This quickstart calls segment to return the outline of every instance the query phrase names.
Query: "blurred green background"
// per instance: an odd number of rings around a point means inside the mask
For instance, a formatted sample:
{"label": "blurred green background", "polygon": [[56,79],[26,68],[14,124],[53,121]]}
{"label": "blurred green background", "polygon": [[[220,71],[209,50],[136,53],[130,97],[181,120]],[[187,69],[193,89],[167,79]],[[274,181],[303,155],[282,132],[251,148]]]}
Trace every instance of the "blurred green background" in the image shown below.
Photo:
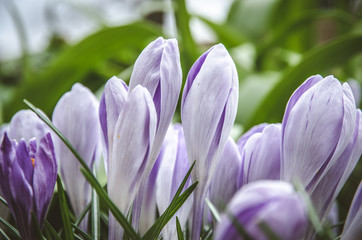
{"label": "blurred green background", "polygon": [[[136,1],[132,5],[132,11],[138,11],[138,18],[121,25],[109,24],[97,13],[97,9],[87,8],[86,4],[77,5],[66,2],[73,12],[79,12],[98,26],[95,31],[72,42],[67,39],[56,31],[49,31],[49,43],[46,48],[34,54],[29,51],[29,32],[20,7],[11,0],[1,0],[0,9],[9,16],[12,28],[16,33],[21,53],[19,58],[6,59],[0,55],[0,123],[8,122],[16,111],[26,107],[22,100],[26,98],[50,116],[57,101],[75,82],[80,82],[95,92],[100,92],[106,81],[115,74],[127,82],[130,76],[134,61],[145,46],[159,36],[177,37],[179,44],[184,81],[191,66],[201,53],[216,43],[222,42],[229,51],[237,66],[240,83],[239,107],[236,123],[245,130],[256,124],[264,122],[281,122],[286,103],[293,92],[305,79],[314,74],[333,75],[342,81],[354,80],[362,82],[362,0],[231,0],[222,20],[215,21],[212,17],[213,13],[199,15],[187,10],[192,1],[179,0],[171,1]],[[339,197],[341,218],[344,219],[354,192],[361,179],[362,167],[360,162]],[[60,1],[50,3],[44,0],[47,4],[47,22],[56,21],[51,11]],[[200,40],[196,38],[194,24],[202,25],[208,35]],[[203,0],[202,11],[208,13],[208,2]],[[172,27],[172,19],[175,19],[175,32]],[[9,47],[1,44],[0,49]],[[0,28],[5,27],[4,23],[0,23]]]}

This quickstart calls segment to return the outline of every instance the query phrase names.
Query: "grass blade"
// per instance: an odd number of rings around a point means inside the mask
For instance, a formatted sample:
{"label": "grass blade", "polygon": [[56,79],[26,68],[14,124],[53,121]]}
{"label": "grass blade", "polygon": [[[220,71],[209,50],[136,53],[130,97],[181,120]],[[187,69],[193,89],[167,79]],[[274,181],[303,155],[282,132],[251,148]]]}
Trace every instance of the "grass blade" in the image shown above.
{"label": "grass blade", "polygon": [[162,229],[177,211],[187,199],[191,194],[196,187],[196,186],[198,182],[193,183],[188,189],[187,188],[181,196],[180,195],[190,175],[192,170],[194,167],[196,161],[195,160],[186,174],[183,180],[175,194],[170,204],[163,214],[162,214],[150,228],[142,238],[143,239],[153,239],[157,238],[160,233]]}
{"label": "grass blade", "polygon": [[47,230],[48,230],[48,231],[52,236],[51,240],[52,239],[61,240],[61,239],[57,232],[56,231],[46,219],[44,222],[44,229]]}
{"label": "grass blade", "polygon": [[77,220],[76,220],[74,224],[77,226],[79,226],[79,225],[86,215],[87,213],[91,208],[91,203],[89,203],[84,209]]}
{"label": "grass blade", "polygon": [[70,218],[69,214],[69,210],[64,191],[61,179],[60,178],[58,174],[57,179],[57,187],[59,195],[59,201],[61,213],[63,224],[63,228],[65,236],[65,238],[70,240],[74,240],[74,237],[73,232],[71,226]]}
{"label": "grass blade", "polygon": [[17,239],[21,239],[21,237],[17,229],[14,227],[4,219],[1,216],[0,218],[0,222],[6,226],[13,234],[16,238]]}
{"label": "grass blade", "polygon": [[231,213],[226,211],[227,215],[232,222],[233,225],[237,231],[240,237],[241,236],[243,239],[248,240],[253,240],[253,239],[250,235],[241,224],[237,218]]}
{"label": "grass blade", "polygon": [[216,208],[209,199],[206,198],[205,201],[211,212],[214,218],[217,222],[220,222],[220,215],[217,209]]}
{"label": "grass blade", "polygon": [[183,232],[178,218],[176,215],[176,225],[178,240],[184,240]]}
{"label": "grass blade", "polygon": [[5,233],[0,227],[0,234],[7,240],[11,240]]}
{"label": "grass blade", "polygon": [[[92,212],[91,216],[92,234],[92,238],[95,240],[101,239],[100,238],[100,210],[99,201],[97,193],[93,187],[92,192],[91,211]],[[93,166],[93,171],[94,175],[96,175],[96,171],[95,164]]]}
{"label": "grass blade", "polygon": [[269,226],[266,222],[263,221],[258,224],[259,227],[268,238],[270,240],[279,240],[281,239]]}
{"label": "grass blade", "polygon": [[84,238],[82,239],[89,240],[93,240],[93,238],[89,236],[89,235],[76,225],[74,224],[72,224],[72,227],[80,234],[78,235],[82,235],[80,236]]}
{"label": "grass blade", "polygon": [[39,239],[45,240],[44,235],[43,237],[42,232],[41,230],[37,219],[33,211],[31,213],[31,217],[34,224],[36,236],[38,240]]}

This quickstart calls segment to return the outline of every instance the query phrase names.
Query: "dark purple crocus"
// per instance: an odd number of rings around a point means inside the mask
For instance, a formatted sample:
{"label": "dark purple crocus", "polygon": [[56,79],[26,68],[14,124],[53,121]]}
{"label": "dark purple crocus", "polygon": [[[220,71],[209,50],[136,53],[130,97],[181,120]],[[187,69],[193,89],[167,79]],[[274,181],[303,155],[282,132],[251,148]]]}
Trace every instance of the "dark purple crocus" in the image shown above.
{"label": "dark purple crocus", "polygon": [[28,145],[24,139],[18,141],[9,139],[6,132],[2,139],[0,150],[0,185],[1,191],[8,204],[10,210],[15,219],[20,234],[23,239],[36,239],[34,222],[32,221],[31,212],[34,213],[41,228],[43,224],[47,211],[52,196],[57,175],[57,165],[55,157],[53,144],[50,133],[47,134],[38,141],[34,138],[29,140]]}
{"label": "dark purple crocus", "polygon": [[[214,237],[215,240],[232,240],[243,239],[241,234],[237,230],[234,224],[240,224],[250,236],[252,239],[263,240],[269,239],[262,225],[267,225],[270,230],[281,240],[295,240],[302,239],[308,224],[307,209],[300,196],[294,190],[293,186],[286,182],[274,180],[261,180],[243,186],[235,195],[227,206],[226,213],[222,215],[220,221],[216,227]],[[238,223],[233,223],[231,218],[235,218]]]}

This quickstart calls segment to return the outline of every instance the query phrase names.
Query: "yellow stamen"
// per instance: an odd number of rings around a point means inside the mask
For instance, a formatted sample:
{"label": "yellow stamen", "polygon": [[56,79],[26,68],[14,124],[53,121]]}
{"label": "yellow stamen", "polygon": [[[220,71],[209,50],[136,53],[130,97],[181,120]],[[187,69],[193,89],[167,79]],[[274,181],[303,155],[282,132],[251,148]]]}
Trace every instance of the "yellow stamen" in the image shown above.
{"label": "yellow stamen", "polygon": [[35,167],[35,158],[31,158],[32,166]]}

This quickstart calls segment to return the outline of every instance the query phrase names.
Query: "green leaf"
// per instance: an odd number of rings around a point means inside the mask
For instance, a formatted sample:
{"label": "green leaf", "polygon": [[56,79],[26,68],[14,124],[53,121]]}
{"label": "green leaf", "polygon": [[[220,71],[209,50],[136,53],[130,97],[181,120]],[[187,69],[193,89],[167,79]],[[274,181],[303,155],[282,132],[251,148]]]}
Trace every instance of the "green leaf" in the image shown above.
{"label": "green leaf", "polygon": [[178,240],[184,240],[183,232],[178,218],[176,215],[176,225]]}
{"label": "green leaf", "polygon": [[333,67],[344,63],[358,53],[362,51],[362,35],[347,35],[339,38],[323,46],[317,47],[306,53],[301,62],[296,66],[292,67],[285,72],[280,80],[266,96],[261,103],[256,109],[250,120],[245,125],[245,129],[248,129],[254,125],[263,122],[272,121],[276,121],[280,122],[287,102],[289,98],[299,85],[310,76],[332,68]]}
{"label": "green leaf", "polygon": [[11,240],[1,228],[0,229],[0,234],[7,240]]}
{"label": "green leaf", "polygon": [[[38,106],[46,113],[50,113],[59,99],[65,92],[69,90],[74,83],[79,82],[83,83],[86,81],[90,82],[91,80],[87,78],[95,69],[109,60],[122,58],[122,62],[117,73],[110,73],[109,78],[126,68],[133,63],[143,48],[152,40],[163,34],[158,25],[143,21],[121,26],[103,29],[92,35],[86,38],[77,44],[67,48],[58,55],[49,65],[46,69],[28,79],[16,90],[9,102],[4,105],[4,113],[5,120],[9,120],[14,113],[23,107],[20,99],[24,98],[28,99]],[[95,88],[99,88],[104,82],[98,80],[93,82]]]}
{"label": "green leaf", "polygon": [[57,232],[56,231],[46,219],[44,222],[44,230],[47,230],[52,236],[50,237],[53,237],[49,239],[52,239],[61,240],[61,239]]}
{"label": "green leaf", "polygon": [[162,229],[177,211],[183,204],[191,194],[196,187],[198,183],[197,181],[194,183],[181,194],[182,190],[186,184],[187,181],[195,164],[196,161],[194,161],[184,178],[174,196],[170,204],[163,214],[159,217],[142,238],[143,239],[145,240],[150,239],[156,239],[159,235]]}
{"label": "green leaf", "polygon": [[211,212],[213,216],[216,221],[216,222],[220,222],[220,215],[217,209],[212,203],[209,199],[206,198],[205,201]]}
{"label": "green leaf", "polygon": [[4,219],[1,216],[0,218],[0,222],[3,224],[12,232],[13,236],[17,239],[21,239],[21,237],[17,229],[14,227]]}
{"label": "green leaf", "polygon": [[74,224],[77,226],[79,226],[79,225],[86,215],[87,213],[91,208],[91,203],[89,203],[83,210],[78,218],[75,222]]}
{"label": "green leaf", "polygon": [[103,200],[109,208],[116,220],[121,224],[124,229],[125,233],[133,239],[140,239],[139,235],[138,235],[130,224],[124,216],[110,199],[86,163],[75,149],[70,143],[60,132],[52,123],[49,119],[44,116],[35,106],[25,99],[23,100],[36,115],[42,120],[52,129],[68,148],[73,154],[82,166],[80,170],[87,180],[91,185],[97,192],[101,200]]}
{"label": "green leaf", "polygon": [[58,174],[57,179],[57,187],[59,195],[59,202],[62,219],[63,223],[63,227],[66,240],[67,239],[72,240],[74,239],[73,232],[71,227],[71,223],[69,213],[70,210],[69,210],[65,194],[62,183],[61,179]]}
{"label": "green leaf", "polygon": [[[92,208],[92,212],[91,216],[92,222],[92,238],[95,240],[101,239],[100,238],[100,208],[99,201],[97,193],[93,188],[92,191],[92,200],[91,204]],[[95,176],[96,174],[96,168],[94,163],[93,168],[93,172]]]}
{"label": "green leaf", "polygon": [[268,238],[270,240],[281,240],[281,238],[273,231],[274,230],[270,228],[268,224],[263,221],[261,221],[258,225],[258,226]]}
{"label": "green leaf", "polygon": [[74,224],[72,224],[72,226],[84,239],[88,240],[92,240],[93,238],[89,236],[89,235],[76,225]]}
{"label": "green leaf", "polygon": [[123,227],[125,235],[127,235],[131,237],[131,239],[140,239],[139,235],[136,232],[131,225],[127,220],[127,219],[120,211],[108,196],[101,186],[96,180],[93,175],[89,173],[89,172],[82,168],[81,167],[81,171],[84,176],[85,176],[87,180],[97,192],[99,196],[105,203],[109,208],[113,215],[121,225]]}
{"label": "green leaf", "polygon": [[240,237],[241,236],[243,239],[248,240],[253,240],[253,239],[250,235],[245,229],[239,221],[232,213],[228,212],[226,212],[227,215],[232,222],[233,225],[236,229]]}

